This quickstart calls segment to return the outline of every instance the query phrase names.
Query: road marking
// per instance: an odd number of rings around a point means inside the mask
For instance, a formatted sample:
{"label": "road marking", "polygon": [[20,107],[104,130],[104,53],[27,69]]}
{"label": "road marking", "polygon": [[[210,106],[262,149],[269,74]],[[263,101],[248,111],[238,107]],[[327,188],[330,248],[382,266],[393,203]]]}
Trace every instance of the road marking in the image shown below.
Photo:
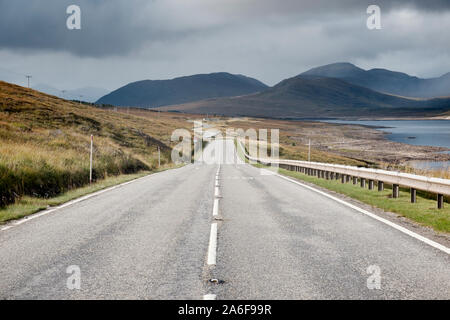
{"label": "road marking", "polygon": [[219,189],[216,185],[215,190],[214,196],[216,197],[219,197],[220,196]]}
{"label": "road marking", "polygon": [[217,240],[217,223],[213,223],[211,226],[211,230],[210,235],[208,253],[208,257],[207,261],[208,265],[216,265],[216,260]]}
{"label": "road marking", "polygon": [[450,248],[447,247],[427,238],[407,229],[388,220],[378,216],[368,211],[351,204],[347,202],[322,191],[292,179],[284,176],[280,174],[275,174],[279,177],[294,183],[315,192],[325,196],[331,199],[355,210],[374,219],[379,221],[392,227],[393,228],[410,236],[431,246],[448,254],[450,254]]}
{"label": "road marking", "polygon": [[216,300],[216,295],[214,294],[207,294],[203,296],[203,300]]}
{"label": "road marking", "polygon": [[213,212],[213,216],[217,216],[218,214],[219,203],[219,199],[217,197],[215,200],[214,198]]}

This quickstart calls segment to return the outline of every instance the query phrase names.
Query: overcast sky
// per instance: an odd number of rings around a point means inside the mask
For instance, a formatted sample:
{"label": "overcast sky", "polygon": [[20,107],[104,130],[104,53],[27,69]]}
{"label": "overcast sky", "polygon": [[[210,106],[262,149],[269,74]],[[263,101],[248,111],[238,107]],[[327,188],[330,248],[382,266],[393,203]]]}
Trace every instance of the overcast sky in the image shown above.
{"label": "overcast sky", "polygon": [[[343,61],[351,62],[363,68],[385,68],[423,77],[434,77],[450,72],[450,0],[407,1],[343,0],[164,0],[78,0],[0,0],[0,79],[26,84],[23,74],[32,74],[34,84],[45,83],[60,89],[70,89],[87,86],[96,86],[112,90],[132,81],[147,79],[166,79],[184,75],[225,71],[254,77],[270,85],[319,65]],[[66,26],[66,9],[71,3],[81,7],[81,30],[68,30]],[[369,15],[365,12],[369,4],[380,5],[382,30],[369,30],[365,25]]]}

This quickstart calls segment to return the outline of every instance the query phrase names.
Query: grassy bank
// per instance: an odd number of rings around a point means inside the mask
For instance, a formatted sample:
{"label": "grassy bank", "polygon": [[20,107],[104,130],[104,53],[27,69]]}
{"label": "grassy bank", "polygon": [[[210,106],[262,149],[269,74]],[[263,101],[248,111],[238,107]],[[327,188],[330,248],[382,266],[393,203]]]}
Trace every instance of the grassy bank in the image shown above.
{"label": "grassy bank", "polygon": [[154,171],[158,166],[158,149],[161,150],[161,165],[169,164],[172,144],[170,138],[172,131],[178,128],[191,127],[185,116],[151,112],[144,113],[137,115],[98,108],[92,105],[76,103],[68,101],[33,90],[0,81],[0,207],[4,207],[13,203],[32,198],[38,203],[89,184],[89,166],[90,136],[94,135],[93,170],[93,180],[99,182],[114,176],[127,175],[143,171]]}
{"label": "grassy bank", "polygon": [[105,179],[87,186],[71,190],[51,198],[41,198],[25,196],[20,199],[13,204],[7,206],[0,209],[0,224],[13,219],[18,219],[45,209],[49,207],[56,206],[88,194],[116,185],[142,177],[151,173],[150,171],[143,171],[138,173],[109,177]]}
{"label": "grassy bank", "polygon": [[[332,180],[320,179],[315,176],[311,176],[298,172],[291,171],[280,168],[279,173],[296,179],[305,181],[350,197],[377,208],[390,212],[396,213],[411,220],[440,232],[450,233],[450,205],[448,201],[444,204],[444,208],[440,210],[437,207],[436,199],[430,199],[429,195],[417,192],[417,203],[410,203],[410,194],[408,190],[400,189],[399,198],[392,198],[392,186],[385,184],[385,190],[380,192],[376,188],[373,190],[368,190],[368,183],[365,188],[361,188],[360,185],[353,185],[351,182],[342,184],[340,180]],[[239,147],[235,141],[236,148],[239,156],[244,159],[243,149]],[[258,164],[253,165],[260,168],[270,168],[269,166]]]}
{"label": "grassy bank", "polygon": [[[353,185],[352,182],[343,184],[338,180],[330,180],[320,179],[314,176],[309,176],[299,172],[295,172],[283,169],[280,169],[280,173],[284,175],[315,184],[316,185],[345,195],[370,205],[381,209],[385,211],[393,212],[417,222],[422,225],[432,227],[435,231],[450,233],[450,205],[445,202],[444,209],[438,210],[436,201],[419,195],[417,197],[417,204],[410,203],[410,193],[406,190],[400,190],[400,197],[396,199],[392,198],[392,191],[389,185],[385,185],[385,190],[380,192],[376,190],[369,190],[367,185],[364,189],[357,185]],[[261,165],[256,166],[263,167]]]}

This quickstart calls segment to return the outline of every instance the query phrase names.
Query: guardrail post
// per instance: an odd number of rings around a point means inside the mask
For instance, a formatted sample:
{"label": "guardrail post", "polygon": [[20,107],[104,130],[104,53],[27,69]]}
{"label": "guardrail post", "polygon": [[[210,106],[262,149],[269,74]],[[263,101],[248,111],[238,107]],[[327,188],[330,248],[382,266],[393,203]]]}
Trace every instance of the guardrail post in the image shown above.
{"label": "guardrail post", "polygon": [[326,180],[330,180],[330,172],[328,171],[327,170],[325,174],[326,176]]}
{"label": "guardrail post", "polygon": [[384,190],[384,182],[382,181],[378,181],[378,191],[380,191],[380,192]]}
{"label": "guardrail post", "polygon": [[341,183],[345,183],[345,175],[341,175]]}
{"label": "guardrail post", "polygon": [[437,197],[437,203],[438,209],[443,209],[443,206],[444,198],[443,194],[438,194]]}
{"label": "guardrail post", "polygon": [[416,197],[417,199],[416,194],[417,194],[416,189],[412,188],[410,189],[411,197],[411,203],[416,203],[417,200]]}
{"label": "guardrail post", "polygon": [[353,177],[353,184],[356,185],[358,181],[358,178],[354,176]]}
{"label": "guardrail post", "polygon": [[365,188],[366,183],[366,179],[365,178],[361,178],[360,180],[360,184],[362,188]]}
{"label": "guardrail post", "polygon": [[346,175],[346,183],[350,182],[351,178],[351,176],[350,175]]}
{"label": "guardrail post", "polygon": [[340,175],[341,174],[337,173],[335,175],[336,180],[339,180]]}
{"label": "guardrail post", "polygon": [[394,184],[393,187],[393,198],[398,198],[399,196],[399,186],[398,184]]}
{"label": "guardrail post", "polygon": [[369,190],[373,190],[374,186],[374,180],[369,180]]}

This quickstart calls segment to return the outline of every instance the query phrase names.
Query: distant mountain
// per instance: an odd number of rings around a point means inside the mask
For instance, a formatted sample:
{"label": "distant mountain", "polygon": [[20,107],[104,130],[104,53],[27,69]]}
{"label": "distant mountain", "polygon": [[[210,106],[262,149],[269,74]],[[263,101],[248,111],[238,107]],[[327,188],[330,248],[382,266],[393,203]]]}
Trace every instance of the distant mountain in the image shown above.
{"label": "distant mountain", "polygon": [[68,100],[80,100],[88,102],[94,102],[109,92],[108,90],[102,88],[92,87],[86,87],[70,90],[65,90],[64,94],[62,91],[51,86],[44,84],[39,84],[33,87],[33,89],[42,92],[62,98]]}
{"label": "distant mountain", "polygon": [[275,86],[260,93],[238,97],[209,99],[180,105],[168,106],[160,109],[193,113],[207,113],[231,116],[250,116],[284,118],[367,117],[406,116],[421,116],[439,114],[450,110],[450,99],[432,99],[428,100],[408,99],[381,93],[364,87],[351,84],[337,78],[325,78],[314,76],[299,76],[282,81]]}
{"label": "distant mountain", "polygon": [[257,92],[265,90],[267,86],[258,80],[241,75],[235,75],[227,73],[214,73],[210,74],[201,74],[177,78],[170,80],[145,80],[131,83],[114,91],[99,99],[96,103],[103,104],[109,104],[119,106],[135,106],[147,108],[151,108],[168,105],[185,103],[210,98],[236,96]]}
{"label": "distant mountain", "polygon": [[364,70],[350,63],[334,63],[309,70],[301,74],[301,75],[337,78],[353,84],[369,88],[378,91],[408,97],[426,98],[437,97],[450,97],[450,72],[438,78],[425,79],[411,76],[404,73],[391,71],[384,69],[378,69]]}

